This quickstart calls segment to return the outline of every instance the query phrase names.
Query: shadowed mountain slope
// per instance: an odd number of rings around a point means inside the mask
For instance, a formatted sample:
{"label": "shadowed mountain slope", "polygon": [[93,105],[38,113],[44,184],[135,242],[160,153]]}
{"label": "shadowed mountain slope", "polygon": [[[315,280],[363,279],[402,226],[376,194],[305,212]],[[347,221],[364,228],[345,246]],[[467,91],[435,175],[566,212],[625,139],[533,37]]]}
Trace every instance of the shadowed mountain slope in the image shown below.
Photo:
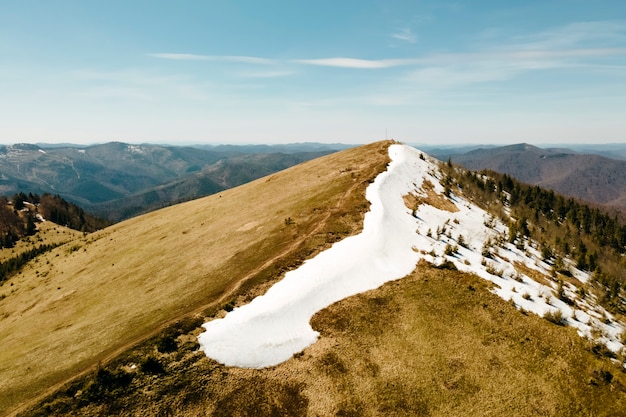
{"label": "shadowed mountain slope", "polygon": [[340,145],[323,147],[292,145],[254,147],[240,146],[210,147],[206,149],[144,144],[140,145],[112,142],[106,144],[83,147],[63,146],[51,148],[25,144],[0,146],[0,194],[11,195],[18,192],[58,194],[64,198],[77,203],[85,209],[113,222],[128,218],[176,203],[209,195],[250,181],[297,164],[335,151]]}
{"label": "shadowed mountain slope", "polygon": [[626,213],[626,161],[613,159],[597,155],[581,154],[565,149],[543,149],[527,144],[519,144],[502,147],[476,150],[464,154],[452,156],[452,161],[472,170],[481,170],[486,169],[508,174],[520,181],[550,189],[564,195],[577,198]]}

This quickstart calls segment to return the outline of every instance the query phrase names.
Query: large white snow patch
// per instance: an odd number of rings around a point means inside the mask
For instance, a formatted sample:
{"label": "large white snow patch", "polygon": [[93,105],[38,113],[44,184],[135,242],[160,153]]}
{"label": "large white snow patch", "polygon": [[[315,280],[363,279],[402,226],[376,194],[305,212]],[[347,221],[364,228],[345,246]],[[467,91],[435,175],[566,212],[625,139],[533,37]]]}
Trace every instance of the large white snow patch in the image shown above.
{"label": "large white snow patch", "polygon": [[415,232],[417,221],[405,205],[402,196],[421,187],[421,182],[430,166],[426,161],[421,160],[419,151],[404,145],[393,145],[388,149],[391,160],[387,171],[380,174],[367,189],[366,198],[371,202],[370,211],[365,216],[363,230],[361,234],[344,239],[305,263],[299,268],[288,273],[264,295],[256,298],[249,304],[234,310],[221,319],[217,319],[204,324],[206,331],[199,336],[200,347],[208,356],[225,365],[252,368],[263,368],[281,363],[315,342],[319,334],[311,328],[309,321],[316,312],[346,297],[378,287],[386,282],[404,277],[414,270],[420,255],[413,250],[418,236]]}

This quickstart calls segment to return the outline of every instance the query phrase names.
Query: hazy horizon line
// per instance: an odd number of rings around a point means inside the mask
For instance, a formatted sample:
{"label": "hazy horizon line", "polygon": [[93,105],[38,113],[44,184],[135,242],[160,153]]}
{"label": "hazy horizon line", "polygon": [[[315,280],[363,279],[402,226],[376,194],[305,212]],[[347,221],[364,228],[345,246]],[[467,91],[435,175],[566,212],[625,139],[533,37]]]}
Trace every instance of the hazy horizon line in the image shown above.
{"label": "hazy horizon line", "polygon": [[[18,141],[9,143],[0,143],[0,146],[31,145],[42,147],[88,147],[102,145],[112,143],[117,143],[133,145],[180,146],[255,146],[281,146],[311,144],[324,145],[359,146],[377,141],[354,143],[335,141],[322,141],[308,140],[288,142],[212,142],[208,141],[204,142],[194,141],[185,142],[149,141],[136,141],[110,140],[108,141],[96,141],[87,143],[71,142],[22,141]],[[393,138],[382,138],[378,140],[397,140],[402,143],[415,147],[444,148],[453,148],[479,146],[498,147],[504,147],[513,145],[526,144],[539,147],[563,147],[568,146],[572,147],[589,146],[599,147],[606,146],[626,146],[626,142],[551,142],[515,141],[495,143],[483,142],[460,142],[433,144],[426,142],[422,142],[404,141]]]}

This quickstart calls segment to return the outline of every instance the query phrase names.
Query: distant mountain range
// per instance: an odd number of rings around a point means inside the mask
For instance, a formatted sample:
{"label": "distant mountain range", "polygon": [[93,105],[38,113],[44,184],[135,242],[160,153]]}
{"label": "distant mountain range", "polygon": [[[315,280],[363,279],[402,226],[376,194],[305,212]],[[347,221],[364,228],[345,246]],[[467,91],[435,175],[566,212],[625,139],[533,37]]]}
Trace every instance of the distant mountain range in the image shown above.
{"label": "distant mountain range", "polygon": [[[485,169],[508,174],[520,181],[550,189],[564,195],[581,199],[621,213],[626,215],[626,160],[610,158],[597,154],[612,149],[609,145],[594,147],[590,145],[581,148],[593,153],[580,153],[570,149],[556,148],[543,149],[529,144],[517,144],[500,147],[486,147],[469,150],[449,148],[436,150],[435,155],[444,161],[450,158],[453,162],[472,170],[481,170]],[[623,154],[619,152],[626,150],[626,146],[614,145],[616,158]]]}
{"label": "distant mountain range", "polygon": [[310,143],[286,145],[261,145],[239,146],[231,145],[188,147],[143,144],[137,145],[115,142],[92,146],[29,144],[20,144],[0,146],[0,194],[9,196],[15,193],[52,193],[74,202],[89,211],[110,221],[117,221],[172,204],[212,194],[349,146],[343,145],[333,145]]}
{"label": "distant mountain range", "polygon": [[[563,150],[570,153],[589,154],[593,154],[603,156],[614,159],[626,160],[626,144],[616,143],[611,144],[561,144],[555,145],[547,144],[539,146],[539,148],[557,150],[555,149]],[[413,146],[428,153],[433,156],[441,160],[445,161],[450,157],[457,155],[465,154],[474,150],[485,149],[495,149],[501,147],[496,145],[481,145],[473,144],[467,145],[463,144],[451,145],[437,145],[437,146],[426,144],[413,144]]]}
{"label": "distant mountain range", "polygon": [[[93,146],[35,144],[20,144],[0,146],[0,195],[10,196],[16,193],[56,194],[79,205],[89,212],[113,222],[125,219],[176,203],[216,193],[320,156],[351,147],[343,144],[302,143],[281,145],[216,145],[174,146],[112,142]],[[566,148],[540,148],[526,143],[501,147],[478,145],[436,146],[422,145],[415,146],[443,161],[450,160],[472,170],[488,169],[508,174],[521,181],[545,187],[565,195],[591,202],[626,215],[626,144],[592,145],[570,145]]]}

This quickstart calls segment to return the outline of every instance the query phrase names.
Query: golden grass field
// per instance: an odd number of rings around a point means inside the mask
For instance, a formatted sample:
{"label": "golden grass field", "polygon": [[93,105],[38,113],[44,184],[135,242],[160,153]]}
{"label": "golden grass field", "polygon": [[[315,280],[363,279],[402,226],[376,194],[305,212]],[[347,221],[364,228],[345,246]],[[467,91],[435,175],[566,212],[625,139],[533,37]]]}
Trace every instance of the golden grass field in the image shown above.
{"label": "golden grass field", "polygon": [[388,164],[387,141],[330,155],[216,195],[153,212],[115,225],[90,235],[80,236],[33,261],[0,288],[0,334],[0,414],[4,414],[94,366],[113,357],[184,315],[216,308],[266,280],[277,279],[280,272],[274,268],[287,269],[344,236],[356,232],[361,219],[345,218],[356,214],[359,218],[368,208],[363,194],[366,187]]}

